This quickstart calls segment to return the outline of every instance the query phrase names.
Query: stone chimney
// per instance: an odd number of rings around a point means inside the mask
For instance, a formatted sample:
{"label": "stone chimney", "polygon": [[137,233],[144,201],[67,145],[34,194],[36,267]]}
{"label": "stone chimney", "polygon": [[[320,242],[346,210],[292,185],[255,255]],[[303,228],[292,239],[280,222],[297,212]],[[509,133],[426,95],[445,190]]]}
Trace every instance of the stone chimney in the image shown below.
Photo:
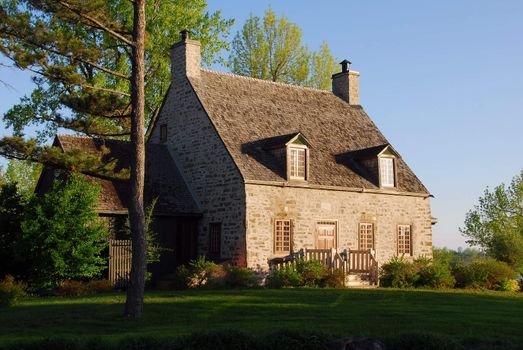
{"label": "stone chimney", "polygon": [[349,69],[351,62],[347,60],[344,60],[340,63],[342,67],[342,72],[332,75],[332,92],[337,96],[345,101],[351,105],[359,105],[359,81],[360,73]]}
{"label": "stone chimney", "polygon": [[177,42],[171,48],[171,71],[173,79],[182,76],[199,77],[200,73],[201,63],[200,42],[189,38],[190,31],[186,30],[182,30],[180,33],[181,37],[181,41]]}

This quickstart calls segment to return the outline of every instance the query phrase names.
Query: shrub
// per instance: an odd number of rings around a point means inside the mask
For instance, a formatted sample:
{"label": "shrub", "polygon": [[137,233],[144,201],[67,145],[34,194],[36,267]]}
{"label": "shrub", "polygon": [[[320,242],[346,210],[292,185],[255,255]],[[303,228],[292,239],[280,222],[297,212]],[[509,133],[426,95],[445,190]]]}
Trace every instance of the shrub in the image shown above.
{"label": "shrub", "polygon": [[269,288],[297,287],[301,285],[302,282],[300,274],[292,267],[288,267],[277,270],[274,270],[269,276],[266,283]]}
{"label": "shrub", "polygon": [[496,260],[492,258],[478,258],[466,264],[459,264],[454,267],[453,273],[456,279],[456,286],[464,288],[474,288],[495,289],[499,289],[502,282],[512,279],[515,273],[513,269],[507,264]]}
{"label": "shrub", "polygon": [[416,286],[416,283],[419,278],[419,275],[414,264],[404,259],[404,257],[393,257],[390,261],[382,266],[380,272],[380,285],[384,287],[403,288],[411,288]]}
{"label": "shrub", "polygon": [[92,280],[88,282],[87,283],[86,288],[88,292],[94,294],[101,293],[105,293],[114,291],[114,287],[109,280],[105,279],[101,279],[99,280]]}
{"label": "shrub", "polygon": [[344,288],[345,286],[345,277],[346,277],[344,272],[342,269],[338,269],[332,270],[328,269],[325,273],[322,278],[321,285],[321,287],[340,288]]}
{"label": "shrub", "polygon": [[520,285],[518,281],[513,279],[511,280],[506,280],[501,282],[499,286],[499,290],[504,291],[515,292],[520,291]]}
{"label": "shrub", "polygon": [[242,268],[234,266],[230,266],[227,270],[227,286],[234,288],[250,288],[254,287],[258,285],[258,279],[256,274],[253,270],[246,268]]}
{"label": "shrub", "polygon": [[15,281],[14,277],[8,274],[0,283],[0,307],[6,307],[15,305],[22,297],[26,296],[26,291],[27,287],[25,283]]}
{"label": "shrub", "polygon": [[67,280],[63,282],[61,286],[56,289],[55,294],[58,296],[78,296],[87,294],[87,290],[86,285],[85,283],[81,281],[71,280]]}
{"label": "shrub", "polygon": [[296,260],[296,270],[301,277],[301,284],[304,286],[310,286],[312,287],[321,285],[321,281],[327,270],[326,266],[317,260],[307,260],[309,261],[301,260]]}
{"label": "shrub", "polygon": [[450,264],[448,260],[439,259],[436,257],[433,261],[424,258],[415,260],[414,262],[415,268],[418,272],[419,277],[417,278],[416,285],[417,287],[440,288],[453,288],[456,282],[456,281],[452,273]]}

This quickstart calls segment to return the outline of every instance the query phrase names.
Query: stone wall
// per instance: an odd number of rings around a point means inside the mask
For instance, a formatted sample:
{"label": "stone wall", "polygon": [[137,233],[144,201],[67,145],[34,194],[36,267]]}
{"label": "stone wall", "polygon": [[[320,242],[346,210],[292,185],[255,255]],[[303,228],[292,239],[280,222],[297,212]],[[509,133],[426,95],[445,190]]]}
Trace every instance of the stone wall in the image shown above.
{"label": "stone wall", "polygon": [[336,220],[338,224],[338,249],[358,249],[358,236],[359,222],[374,223],[376,258],[381,265],[397,253],[397,224],[411,224],[413,256],[432,256],[432,239],[430,201],[428,197],[394,195],[352,192],[322,189],[315,189],[299,187],[246,184],[247,258],[248,266],[257,269],[267,269],[267,259],[273,258],[273,228],[275,219],[291,219],[293,223],[293,250],[297,251],[302,248],[315,248],[315,230],[317,220]]}
{"label": "stone wall", "polygon": [[184,60],[181,64],[173,64],[173,79],[171,87],[165,99],[164,105],[152,132],[149,142],[160,143],[160,126],[165,124],[167,128],[167,145],[172,156],[179,168],[194,198],[201,208],[203,215],[199,222],[199,254],[207,253],[209,242],[209,223],[220,222],[222,226],[221,257],[231,259],[240,265],[245,265],[245,194],[241,175],[223,144],[192,88],[186,74],[193,79],[198,79],[196,67],[200,70],[199,45],[190,41],[173,46],[173,61]]}

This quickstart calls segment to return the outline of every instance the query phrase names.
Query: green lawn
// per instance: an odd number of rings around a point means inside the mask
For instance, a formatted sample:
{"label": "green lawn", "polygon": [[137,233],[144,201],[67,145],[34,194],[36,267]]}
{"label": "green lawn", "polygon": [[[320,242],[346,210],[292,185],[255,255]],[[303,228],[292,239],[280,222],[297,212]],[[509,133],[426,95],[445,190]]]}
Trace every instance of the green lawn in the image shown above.
{"label": "green lawn", "polygon": [[196,332],[207,332],[230,329],[260,335],[283,329],[325,332],[334,335],[352,335],[392,336],[398,333],[423,332],[462,337],[474,337],[482,339],[509,339],[518,342],[523,341],[523,293],[516,294],[492,292],[393,290],[380,289],[366,290],[302,289],[278,290],[259,290],[198,291],[147,292],[144,317],[139,320],[127,320],[122,317],[124,294],[111,294],[99,296],[71,298],[33,298],[9,309],[0,309],[0,345],[51,337],[70,338],[93,336],[114,339],[129,336],[175,337]]}

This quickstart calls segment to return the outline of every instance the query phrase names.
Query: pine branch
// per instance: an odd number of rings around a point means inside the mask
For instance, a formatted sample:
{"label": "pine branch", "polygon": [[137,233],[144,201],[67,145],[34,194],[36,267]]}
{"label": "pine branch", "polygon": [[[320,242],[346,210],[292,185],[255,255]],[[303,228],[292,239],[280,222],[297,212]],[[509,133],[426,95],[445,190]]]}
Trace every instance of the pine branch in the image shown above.
{"label": "pine branch", "polygon": [[125,43],[131,47],[135,45],[132,41],[127,38],[116,31],[111,29],[96,19],[86,14],[82,13],[66,2],[64,1],[59,1],[60,4],[74,13],[78,16],[94,24],[92,27],[103,30],[115,38]]}

